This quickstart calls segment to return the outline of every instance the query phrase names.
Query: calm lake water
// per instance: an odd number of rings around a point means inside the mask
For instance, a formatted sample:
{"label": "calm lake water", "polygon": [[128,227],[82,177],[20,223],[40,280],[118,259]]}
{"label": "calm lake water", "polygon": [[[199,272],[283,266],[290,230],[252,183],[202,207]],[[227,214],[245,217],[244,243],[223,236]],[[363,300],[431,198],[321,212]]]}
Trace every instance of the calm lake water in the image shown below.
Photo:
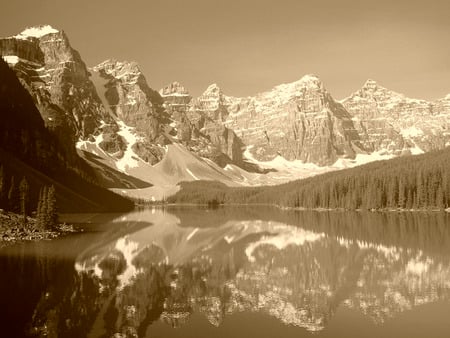
{"label": "calm lake water", "polygon": [[443,213],[418,213],[284,212],[269,208],[223,208],[212,210],[187,207],[138,211],[122,215],[63,215],[64,220],[77,223],[86,231],[52,241],[17,245],[0,250],[0,320],[2,337],[46,336],[51,337],[363,337],[450,337],[450,216]]}

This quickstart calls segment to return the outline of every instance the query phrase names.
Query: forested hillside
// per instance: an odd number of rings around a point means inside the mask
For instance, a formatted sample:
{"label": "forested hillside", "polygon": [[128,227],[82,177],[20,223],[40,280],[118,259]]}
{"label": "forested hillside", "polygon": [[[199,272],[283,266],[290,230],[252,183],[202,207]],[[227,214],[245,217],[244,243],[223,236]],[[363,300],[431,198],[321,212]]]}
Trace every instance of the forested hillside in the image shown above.
{"label": "forested hillside", "polygon": [[167,201],[173,203],[194,203],[215,205],[219,204],[242,203],[261,203],[274,204],[285,207],[304,208],[316,208],[375,209],[442,209],[450,207],[450,148],[421,155],[401,157],[390,160],[376,162],[350,169],[325,174],[276,186],[270,186],[250,188],[229,188],[222,184],[202,181],[181,183],[181,190]]}

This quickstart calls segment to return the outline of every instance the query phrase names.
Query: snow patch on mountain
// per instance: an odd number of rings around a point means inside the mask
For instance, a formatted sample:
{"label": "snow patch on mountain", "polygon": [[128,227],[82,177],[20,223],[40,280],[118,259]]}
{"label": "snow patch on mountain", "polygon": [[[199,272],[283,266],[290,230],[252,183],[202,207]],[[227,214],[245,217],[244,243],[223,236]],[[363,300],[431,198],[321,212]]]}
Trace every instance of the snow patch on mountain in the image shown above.
{"label": "snow patch on mountain", "polygon": [[[37,63],[21,58],[15,55],[4,55],[2,56],[1,56],[5,62],[7,62],[10,66],[14,66],[19,62],[27,64],[28,66],[35,67],[40,67],[35,69],[34,70],[38,72],[42,72],[44,69],[44,67],[41,67],[41,65]],[[43,74],[42,76],[42,74],[38,76],[43,77],[48,76],[50,75]],[[54,69],[50,69],[47,71],[49,71]]]}
{"label": "snow patch on mountain", "polygon": [[401,130],[402,137],[403,136],[408,138],[415,137],[416,137],[424,135],[424,132],[420,129],[415,126],[411,126],[411,127]]}
{"label": "snow patch on mountain", "polygon": [[369,154],[357,154],[355,159],[345,159],[341,158],[336,161],[332,166],[336,169],[341,169],[350,168],[358,166],[372,162],[391,159],[395,157],[394,155],[390,154],[383,150],[375,152]]}
{"label": "snow patch on mountain", "polygon": [[[357,154],[354,159],[346,158],[340,158],[333,164],[329,166],[319,166],[312,163],[307,163],[300,160],[296,160],[290,161],[279,155],[270,161],[259,161],[255,159],[251,152],[252,146],[248,146],[244,152],[244,157],[248,162],[253,163],[264,169],[275,169],[277,172],[270,172],[265,175],[257,174],[250,178],[250,185],[254,185],[257,180],[255,180],[256,176],[268,178],[267,179],[264,184],[279,184],[292,180],[305,178],[332,171],[348,168],[350,168],[376,161],[392,159],[395,156],[384,151],[380,151],[369,154]],[[225,170],[230,171],[236,169],[232,166],[228,165]],[[418,154],[421,150],[419,148],[417,152]]]}
{"label": "snow patch on mountain", "polygon": [[19,61],[20,60],[18,56],[10,55],[5,55],[1,57],[3,58],[3,60],[8,63],[8,64],[13,65],[17,64]]}
{"label": "snow patch on mountain", "polygon": [[[100,134],[93,136],[93,140],[84,140],[80,138],[77,142],[76,144],[76,148],[80,150],[86,151],[102,157],[107,157],[111,156],[107,154],[100,146],[101,142],[104,140],[104,136],[101,132]],[[99,128],[101,129],[107,126],[106,122],[102,120],[101,119]]]}
{"label": "snow patch on mountain", "polygon": [[50,34],[59,33],[59,31],[51,26],[49,25],[40,25],[42,26],[29,27],[27,28],[19,34],[15,36],[14,37],[14,38],[21,39],[36,38],[40,38],[46,35]]}
{"label": "snow patch on mountain", "polygon": [[119,135],[126,141],[127,147],[122,158],[117,161],[116,164],[117,167],[120,171],[125,172],[130,168],[138,167],[140,160],[138,155],[133,151],[132,147],[138,140],[138,136],[135,135],[134,128],[128,126],[122,121],[116,121],[120,129],[117,133]]}
{"label": "snow patch on mountain", "polygon": [[414,142],[414,147],[408,148],[409,152],[410,150],[411,155],[417,155],[425,153],[425,151],[424,151],[418,146]]}
{"label": "snow patch on mountain", "polygon": [[243,156],[250,162],[256,164],[262,168],[267,169],[275,169],[280,171],[291,170],[320,170],[320,167],[312,163],[306,163],[300,160],[296,160],[290,161],[287,160],[283,157],[279,155],[273,159],[269,161],[259,161],[252,155],[251,151],[254,146],[248,146],[245,150]]}

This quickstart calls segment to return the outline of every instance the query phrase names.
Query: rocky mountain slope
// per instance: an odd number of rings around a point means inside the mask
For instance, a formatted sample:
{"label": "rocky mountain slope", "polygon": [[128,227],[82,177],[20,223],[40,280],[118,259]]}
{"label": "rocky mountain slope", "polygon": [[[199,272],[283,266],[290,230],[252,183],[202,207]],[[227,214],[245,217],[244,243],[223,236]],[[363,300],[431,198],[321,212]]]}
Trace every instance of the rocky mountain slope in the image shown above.
{"label": "rocky mountain slope", "polygon": [[208,88],[202,96],[194,99],[190,96],[186,88],[176,81],[161,89],[160,93],[164,100],[164,105],[171,116],[173,120],[173,125],[177,135],[177,139],[187,146],[189,150],[203,157],[209,158],[218,164],[223,167],[229,163],[233,163],[251,170],[255,170],[249,164],[245,162],[242,155],[243,144],[232,129],[226,127],[223,123],[222,113],[226,114],[226,110],[222,101],[226,98],[217,86],[213,85]]}
{"label": "rocky mountain slope", "polygon": [[392,154],[399,155],[406,151],[417,153],[444,148],[450,144],[450,96],[430,103],[424,100],[412,99],[383,87],[373,80],[368,80],[361,89],[341,101],[344,106],[353,117],[354,123],[363,144],[370,152],[377,151],[384,151]]}
{"label": "rocky mountain slope", "polygon": [[337,101],[328,93],[320,79],[313,75],[307,75],[295,82],[281,85],[252,97],[240,98],[226,96],[217,85],[211,85],[199,98],[192,100],[190,111],[192,121],[202,121],[206,118],[232,130],[249,150],[251,158],[262,161],[272,160],[279,155],[288,161],[299,160],[323,166],[330,165],[343,158],[355,159],[358,154],[370,155],[374,153],[392,156],[421,153],[435,149],[441,149],[450,144],[449,133],[450,112],[449,105],[450,95],[442,99],[431,102],[409,98],[381,86],[372,80],[368,80],[361,89],[342,101]]}
{"label": "rocky mountain slope", "polygon": [[88,139],[97,133],[102,123],[112,123],[113,121],[110,115],[104,108],[89,77],[90,75],[87,68],[78,52],[72,48],[66,35],[63,31],[59,31],[49,26],[43,26],[26,29],[18,35],[6,38],[0,39],[0,50],[4,60],[14,69],[21,82],[33,97],[47,127],[56,133],[62,141],[73,144],[80,139]]}
{"label": "rocky mountain slope", "polygon": [[277,86],[271,90],[257,95],[247,100],[243,100],[231,107],[230,115],[226,119],[225,124],[235,131],[242,139],[245,144],[252,147],[252,153],[258,160],[271,160],[278,154],[288,160],[300,160],[321,165],[329,165],[334,163],[339,157],[354,158],[360,147],[358,135],[355,130],[351,117],[345,109],[331,97],[318,77],[310,75],[306,75],[298,81]]}
{"label": "rocky mountain slope", "polygon": [[129,144],[125,149],[131,151],[146,162],[154,164],[161,160],[164,153],[161,147],[168,143],[164,133],[169,120],[167,115],[162,105],[162,100],[159,94],[149,87],[144,76],[135,62],[120,62],[116,60],[107,60],[92,68],[93,75],[92,79],[96,85],[97,91],[102,100],[105,107],[115,118],[121,130],[118,134],[122,136],[128,127],[132,127],[137,134],[138,138],[134,144]]}
{"label": "rocky mountain slope", "polygon": [[[324,165],[333,164],[339,157],[354,158],[357,152],[362,152],[359,138],[350,116],[342,106],[334,100],[317,77],[308,75],[296,82],[278,86],[269,91],[247,98],[238,98],[225,95],[217,84],[210,85],[202,95],[189,101],[185,101],[181,107],[190,125],[208,137],[217,148],[235,163],[240,164],[244,158],[243,151],[248,146],[253,157],[259,160],[271,160],[279,155],[288,160],[298,160]],[[173,105],[168,102],[172,109],[178,109],[178,102]]]}

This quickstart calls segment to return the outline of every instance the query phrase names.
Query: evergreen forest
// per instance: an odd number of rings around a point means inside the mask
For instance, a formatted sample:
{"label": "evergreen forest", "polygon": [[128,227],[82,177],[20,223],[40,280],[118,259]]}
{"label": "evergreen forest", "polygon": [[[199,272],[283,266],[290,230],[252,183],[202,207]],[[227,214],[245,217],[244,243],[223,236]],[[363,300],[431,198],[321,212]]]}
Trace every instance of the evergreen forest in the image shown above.
{"label": "evergreen forest", "polygon": [[177,194],[168,198],[167,203],[187,203],[206,204],[212,206],[223,204],[274,204],[282,207],[303,208],[345,209],[349,210],[362,209],[370,210],[375,209],[401,209],[412,210],[446,209],[450,207],[450,147],[442,150],[414,156],[406,156],[384,161],[380,161],[353,168],[328,173],[275,186],[251,187],[228,187],[224,184],[202,181],[186,182],[180,183],[181,189]]}

